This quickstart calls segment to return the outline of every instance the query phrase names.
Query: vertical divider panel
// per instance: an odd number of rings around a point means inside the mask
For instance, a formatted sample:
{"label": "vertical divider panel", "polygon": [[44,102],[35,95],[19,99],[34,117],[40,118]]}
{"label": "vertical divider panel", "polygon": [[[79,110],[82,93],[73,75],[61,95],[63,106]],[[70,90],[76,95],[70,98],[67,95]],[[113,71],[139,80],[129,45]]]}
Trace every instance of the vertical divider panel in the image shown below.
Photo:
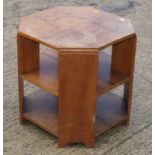
{"label": "vertical divider panel", "polygon": [[124,98],[127,104],[127,111],[128,115],[127,124],[129,124],[130,118],[131,107],[132,93],[133,78],[134,68],[135,59],[136,45],[136,35],[135,35],[131,37],[114,45],[113,44],[112,51],[112,59],[111,72],[116,71],[123,74],[127,75],[130,78],[128,82],[125,83],[124,88]]}
{"label": "vertical divider panel", "polygon": [[59,123],[58,128],[59,146],[62,147],[66,146],[69,143],[73,143],[75,142],[80,143],[84,143],[87,147],[91,147],[94,145],[95,131],[96,104],[96,87],[98,71],[98,50],[88,49],[64,49],[59,51],[59,56],[58,60],[59,88]]}
{"label": "vertical divider panel", "polygon": [[134,66],[135,57],[136,45],[136,36],[129,38],[125,40],[113,45],[112,50],[112,66],[111,64],[112,70],[117,71],[124,74],[130,76],[130,78],[133,74]]}
{"label": "vertical divider panel", "polygon": [[22,124],[23,120],[22,116],[23,110],[23,102],[24,90],[23,85],[22,74],[32,71],[39,68],[39,44],[36,42],[32,40],[30,40],[24,37],[19,34],[17,34],[17,47],[18,65],[18,80],[19,98],[19,103],[20,121]]}

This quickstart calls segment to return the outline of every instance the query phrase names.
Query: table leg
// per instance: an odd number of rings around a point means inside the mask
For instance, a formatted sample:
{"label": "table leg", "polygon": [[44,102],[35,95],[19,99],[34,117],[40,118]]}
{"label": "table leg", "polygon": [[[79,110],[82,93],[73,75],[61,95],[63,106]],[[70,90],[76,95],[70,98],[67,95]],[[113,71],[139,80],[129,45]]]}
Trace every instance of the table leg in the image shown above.
{"label": "table leg", "polygon": [[58,63],[59,71],[59,101],[58,105],[59,109],[59,123],[58,128],[59,146],[62,147],[66,146],[69,143],[84,143],[88,147],[93,147],[94,143],[95,135],[95,128],[96,106],[96,88],[98,69],[98,50],[88,50],[84,49],[80,50],[75,50],[68,49],[70,50],[61,50],[59,56]]}
{"label": "table leg", "polygon": [[133,80],[134,68],[135,59],[136,45],[136,35],[135,35],[121,42],[114,45],[113,44],[112,55],[112,69],[124,74],[129,77],[129,79],[127,83],[125,83],[124,88],[124,97],[127,109],[128,117],[126,122],[129,126],[130,118],[131,109],[132,91]]}
{"label": "table leg", "polygon": [[131,107],[132,97],[132,93],[133,79],[130,79],[126,84],[125,82],[124,89],[124,99],[127,104],[127,108],[128,118],[127,117],[126,125],[129,125],[130,124],[130,120],[131,114],[130,115],[131,111]]}
{"label": "table leg", "polygon": [[19,34],[17,34],[17,47],[18,65],[18,82],[19,100],[19,108],[20,118],[20,122],[23,123],[23,119],[22,115],[23,111],[23,106],[24,90],[23,83],[22,74],[26,73],[38,68],[39,66],[39,44],[22,36]]}

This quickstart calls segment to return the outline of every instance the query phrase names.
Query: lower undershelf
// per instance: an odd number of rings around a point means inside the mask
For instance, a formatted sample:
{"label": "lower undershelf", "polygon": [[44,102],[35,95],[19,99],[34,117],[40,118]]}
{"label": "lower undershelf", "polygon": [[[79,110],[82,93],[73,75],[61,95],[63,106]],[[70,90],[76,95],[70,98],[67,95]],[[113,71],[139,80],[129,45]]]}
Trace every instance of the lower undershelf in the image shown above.
{"label": "lower undershelf", "polygon": [[[58,137],[57,129],[58,125],[58,110],[57,97],[53,96],[52,95],[41,90],[38,91],[24,98],[24,102],[23,111],[24,109],[23,118],[27,120],[28,120],[52,134]],[[121,97],[112,93],[106,93],[106,94],[97,98],[96,111],[96,136],[97,136],[111,128],[127,119],[127,114],[124,101]]]}

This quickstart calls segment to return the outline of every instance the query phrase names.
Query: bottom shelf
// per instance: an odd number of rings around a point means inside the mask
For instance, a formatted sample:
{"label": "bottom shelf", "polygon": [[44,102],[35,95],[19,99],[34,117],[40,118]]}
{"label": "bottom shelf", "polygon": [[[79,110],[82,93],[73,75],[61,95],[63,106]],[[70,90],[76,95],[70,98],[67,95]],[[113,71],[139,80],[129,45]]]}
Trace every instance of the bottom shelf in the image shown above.
{"label": "bottom shelf", "polygon": [[[23,116],[24,119],[28,120],[52,134],[58,137],[57,129],[58,125],[58,110],[57,97],[53,96],[52,95],[41,90],[38,91],[26,97],[24,97]],[[111,128],[127,119],[127,114],[124,101],[121,97],[112,93],[106,93],[106,94],[97,98],[96,113],[96,136],[97,136]]]}

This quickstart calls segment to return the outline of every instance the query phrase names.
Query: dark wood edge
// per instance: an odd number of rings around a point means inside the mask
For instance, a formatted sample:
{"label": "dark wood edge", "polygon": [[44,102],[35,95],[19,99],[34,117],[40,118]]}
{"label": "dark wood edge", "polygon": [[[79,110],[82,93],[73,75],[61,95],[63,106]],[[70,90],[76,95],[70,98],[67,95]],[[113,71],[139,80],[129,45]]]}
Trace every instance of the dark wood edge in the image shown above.
{"label": "dark wood edge", "polygon": [[54,45],[52,45],[41,40],[31,36],[19,31],[18,29],[18,34],[19,34],[24,37],[28,39],[33,40],[46,46],[56,50],[57,51],[73,49],[76,50],[76,49],[80,49],[85,50],[83,49],[90,49],[88,50],[94,49],[101,50],[113,45],[114,44],[115,44],[122,41],[134,36],[136,36],[136,33],[133,33],[129,35],[125,36],[122,38],[118,39],[115,41],[109,43],[105,45],[93,48],[89,48],[91,49],[87,48],[64,48],[66,47],[62,48]]}
{"label": "dark wood edge", "polygon": [[123,119],[125,120],[120,120],[120,121],[110,126],[110,128],[106,128],[106,129],[101,132],[103,133],[99,133],[95,135],[95,139],[96,138],[101,135],[107,132],[111,129],[122,124],[125,124],[127,120],[127,118]]}
{"label": "dark wood edge", "polygon": [[44,131],[44,130],[49,133],[56,137],[58,137],[58,136],[55,132],[51,132],[51,130],[47,128],[46,128],[41,125],[36,121],[35,121],[27,116],[27,115],[23,113],[24,114],[22,114],[24,119],[32,123],[37,126]]}
{"label": "dark wood edge", "polygon": [[105,95],[103,94],[121,85],[126,83],[127,82],[132,78],[129,77],[127,78],[126,79],[116,83],[117,84],[114,84],[110,87],[104,90],[100,93],[97,93],[97,97],[100,96]]}

